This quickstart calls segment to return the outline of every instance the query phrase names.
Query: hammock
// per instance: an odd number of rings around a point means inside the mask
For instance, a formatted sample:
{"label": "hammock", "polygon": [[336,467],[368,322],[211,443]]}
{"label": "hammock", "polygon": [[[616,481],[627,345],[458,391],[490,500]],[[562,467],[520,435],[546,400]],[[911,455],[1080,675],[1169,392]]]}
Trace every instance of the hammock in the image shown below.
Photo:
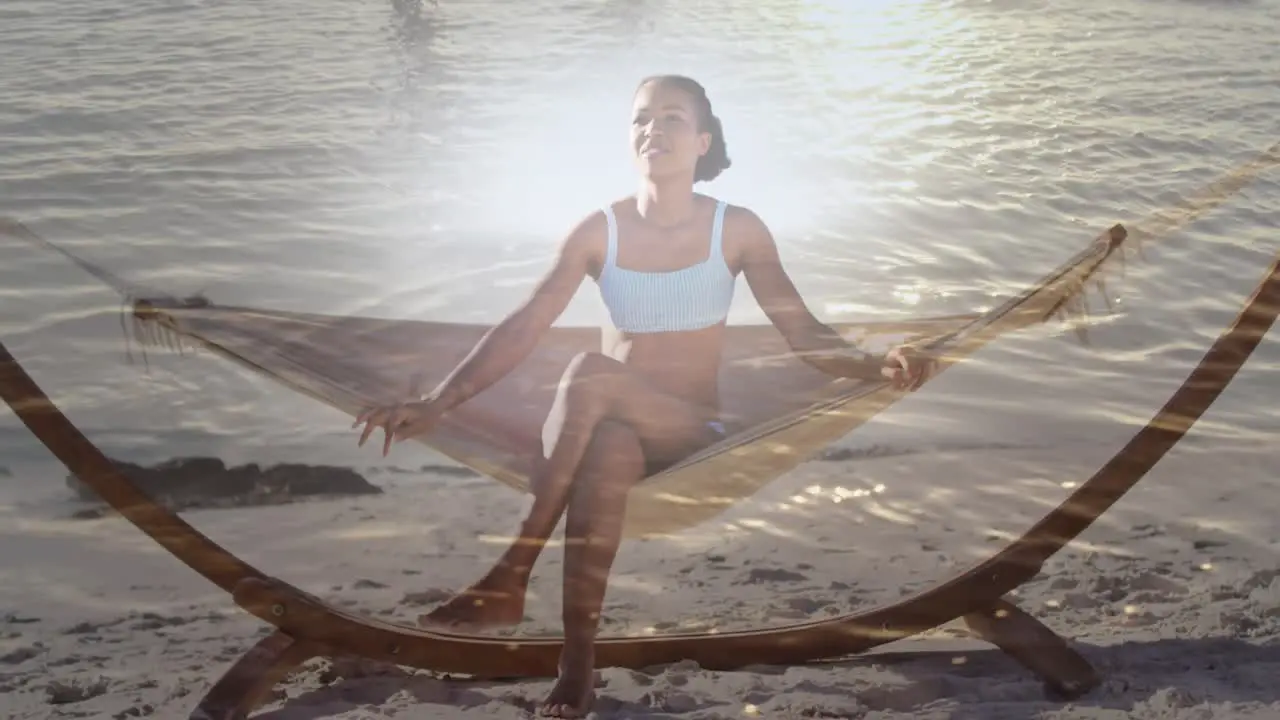
{"label": "hammock", "polygon": [[[134,334],[146,344],[189,345],[208,349],[250,370],[353,416],[369,405],[402,399],[412,386],[429,388],[445,377],[489,329],[485,325],[301,313],[214,304],[203,298],[138,297],[124,281],[60,249],[16,221],[0,222],[0,231],[54,249],[131,298]],[[740,431],[646,479],[630,492],[624,529],[627,537],[646,537],[678,531],[710,519],[793,468],[903,397],[889,382],[834,379],[797,359],[772,325],[730,325],[719,379],[723,412]],[[448,414],[435,430],[415,439],[459,463],[524,493],[529,491],[529,477],[543,459],[541,430],[562,373],[574,354],[600,349],[599,328],[557,327],[550,330],[530,356],[511,373]],[[996,336],[1056,317],[1082,313],[1084,292],[1091,281],[1101,282],[1100,268],[1124,246],[1128,233],[1117,224],[1032,287],[987,312],[891,322],[833,323],[834,329],[863,348],[908,342],[937,355],[940,371],[975,352]]]}

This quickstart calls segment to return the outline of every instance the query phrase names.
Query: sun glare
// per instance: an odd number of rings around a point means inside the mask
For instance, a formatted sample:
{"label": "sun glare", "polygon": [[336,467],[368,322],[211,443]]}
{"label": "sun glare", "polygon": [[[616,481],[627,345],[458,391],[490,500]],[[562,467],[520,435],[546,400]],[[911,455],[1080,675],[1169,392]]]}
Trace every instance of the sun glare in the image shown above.
{"label": "sun glare", "polygon": [[[913,139],[921,129],[945,120],[928,108],[930,98],[952,81],[934,56],[947,53],[957,22],[954,11],[915,0],[805,0],[798,4],[764,0],[760,5],[725,9],[722,27],[739,41],[716,40],[685,22],[654,20],[652,30],[637,30],[632,48],[606,44],[583,49],[592,57],[553,74],[529,74],[455,118],[467,127],[451,133],[447,178],[450,226],[434,237],[456,264],[473,265],[497,283],[508,279],[495,267],[501,258],[543,256],[588,212],[634,190],[637,181],[627,141],[630,96],[640,76],[665,72],[687,73],[704,84],[725,127],[732,167],[721,177],[695,189],[753,209],[767,222],[806,293],[815,263],[847,262],[855,276],[882,250],[868,235],[870,214],[894,213],[931,161],[927,146]],[[744,292],[730,309],[732,322],[759,322],[761,317]],[[574,322],[586,322],[600,310],[584,300],[569,309]],[[846,298],[832,297],[829,313],[883,308],[877,299],[867,308],[845,307]],[[929,292],[921,287],[896,299],[909,306]],[[759,30],[764,22],[787,27],[785,37]],[[510,282],[530,284],[536,276],[521,271]],[[417,268],[432,257],[393,265]],[[823,307],[829,298],[814,294],[815,307]]]}

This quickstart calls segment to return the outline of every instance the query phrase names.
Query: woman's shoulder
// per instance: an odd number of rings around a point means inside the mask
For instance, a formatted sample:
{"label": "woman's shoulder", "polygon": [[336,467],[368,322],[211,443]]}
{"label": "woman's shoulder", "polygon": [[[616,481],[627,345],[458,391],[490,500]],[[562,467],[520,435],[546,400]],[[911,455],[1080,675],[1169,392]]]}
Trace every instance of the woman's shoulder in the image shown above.
{"label": "woman's shoulder", "polygon": [[736,237],[745,238],[749,240],[755,238],[766,240],[772,239],[768,226],[761,216],[749,206],[730,203],[726,202],[724,214],[724,227],[726,234],[731,234]]}
{"label": "woman's shoulder", "polygon": [[575,256],[593,267],[598,265],[606,253],[609,220],[605,210],[612,210],[612,204],[593,209],[580,216],[561,241],[561,255]]}

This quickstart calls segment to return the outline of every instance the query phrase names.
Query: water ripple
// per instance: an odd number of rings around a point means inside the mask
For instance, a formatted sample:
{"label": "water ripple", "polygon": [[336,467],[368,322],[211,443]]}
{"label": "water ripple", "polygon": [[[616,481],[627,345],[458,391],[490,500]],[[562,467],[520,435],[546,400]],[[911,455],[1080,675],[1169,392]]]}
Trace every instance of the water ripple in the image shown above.
{"label": "water ripple", "polygon": [[[129,278],[179,292],[203,290],[216,300],[294,309],[492,321],[522,297],[558,236],[591,207],[631,188],[623,140],[630,89],[643,73],[678,71],[701,77],[726,125],[734,167],[707,190],[755,208],[771,223],[801,290],[823,317],[968,312],[1026,286],[1114,222],[1134,223],[1185,198],[1278,138],[1277,46],[1263,29],[1280,21],[1276,3],[1143,2],[1063,3],[972,0],[845,3],[828,0],[687,3],[545,0],[518,7],[494,0],[417,3],[408,0],[239,5],[151,0],[81,4],[12,0],[0,8],[0,212],[15,215]],[[1211,213],[1163,238],[1111,288],[1121,308],[1091,329],[1107,352],[1090,354],[1044,334],[978,357],[961,376],[974,389],[994,367],[1020,397],[1001,404],[975,390],[939,402],[950,412],[978,412],[974,426],[1024,419],[1015,408],[1051,393],[1068,419],[1139,415],[1214,336],[1275,249],[1280,175],[1271,170]],[[202,365],[196,388],[167,374],[159,384],[119,365],[121,347],[109,295],[56,259],[0,245],[0,329],[66,393],[85,422],[219,427],[268,432],[281,421],[253,403],[264,389],[215,364]],[[567,319],[588,322],[601,318],[588,286]],[[734,318],[760,320],[745,289],[735,303]],[[1159,379],[1145,384],[1123,379],[1139,365]]]}

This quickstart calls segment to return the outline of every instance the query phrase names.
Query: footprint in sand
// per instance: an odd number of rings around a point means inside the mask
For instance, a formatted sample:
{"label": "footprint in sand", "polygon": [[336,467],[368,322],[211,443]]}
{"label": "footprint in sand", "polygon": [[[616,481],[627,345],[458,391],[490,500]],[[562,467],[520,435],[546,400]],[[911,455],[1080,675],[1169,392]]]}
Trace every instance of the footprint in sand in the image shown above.
{"label": "footprint in sand", "polygon": [[1125,578],[1107,575],[1096,578],[1092,584],[1091,594],[1098,597],[1104,602],[1111,603],[1122,601],[1128,594]]}
{"label": "footprint in sand", "polygon": [[50,668],[63,667],[77,665],[91,665],[101,668],[111,659],[104,656],[78,655],[71,655],[66,657],[48,661],[46,666]]}
{"label": "footprint in sand", "polygon": [[40,622],[40,619],[32,617],[24,617],[20,616],[15,613],[6,613],[2,620],[4,624],[30,624]]}
{"label": "footprint in sand", "polygon": [[410,673],[396,665],[352,656],[341,656],[330,660],[329,665],[318,674],[319,681],[324,684],[331,684],[340,680],[351,680],[374,677],[408,677]]}
{"label": "footprint in sand", "polygon": [[1218,617],[1217,626],[1237,637],[1252,637],[1258,629],[1265,627],[1263,622],[1245,609],[1233,609],[1231,610],[1218,610],[1216,613]]}
{"label": "footprint in sand", "polygon": [[1091,590],[1093,595],[1105,602],[1112,603],[1128,600],[1137,603],[1157,603],[1174,602],[1182,599],[1190,592],[1186,583],[1156,571],[1143,571],[1130,576],[1118,575],[1107,575],[1095,578]]}
{"label": "footprint in sand", "polygon": [[63,635],[82,635],[95,634],[114,625],[119,624],[123,620],[116,620],[118,621],[94,623],[85,621],[76,624],[62,631]]}
{"label": "footprint in sand", "polygon": [[1160,617],[1148,610],[1138,610],[1133,612],[1126,612],[1121,621],[1124,626],[1131,627],[1145,627],[1159,623]]}
{"label": "footprint in sand", "polygon": [[684,691],[671,690],[663,691],[650,691],[643,694],[640,699],[641,703],[654,710],[665,713],[690,713],[700,708],[701,704],[696,697]]}
{"label": "footprint in sand", "polygon": [[1132,539],[1145,539],[1163,536],[1167,533],[1163,528],[1153,524],[1142,524],[1131,527],[1129,537]]}
{"label": "footprint in sand", "polygon": [[1276,568],[1254,572],[1242,585],[1242,589],[1247,593],[1259,589],[1267,588],[1271,586],[1277,578],[1280,578],[1280,568]]}
{"label": "footprint in sand", "polygon": [[17,665],[39,656],[43,649],[37,645],[20,647],[6,654],[0,656],[0,665]]}
{"label": "footprint in sand", "polygon": [[821,610],[835,603],[828,598],[814,598],[800,597],[787,600],[785,604],[789,610],[806,615],[815,615]]}
{"label": "footprint in sand", "polygon": [[1103,604],[1085,592],[1068,592],[1063,597],[1061,604],[1063,608],[1074,610],[1083,610],[1094,609]]}
{"label": "footprint in sand", "polygon": [[134,630],[156,630],[168,627],[175,627],[184,625],[194,622],[192,618],[179,617],[173,616],[168,617],[162,616],[152,613],[143,613],[139,621],[134,623],[130,628]]}
{"label": "footprint in sand", "polygon": [[734,585],[767,583],[776,582],[803,582],[809,580],[809,576],[781,568],[753,568],[746,573],[744,577],[733,582]]}
{"label": "footprint in sand", "polygon": [[1053,590],[1075,590],[1079,585],[1079,579],[1071,577],[1059,577],[1052,580],[1048,585],[1048,589]]}
{"label": "footprint in sand", "polygon": [[1147,571],[1134,576],[1129,582],[1130,589],[1134,596],[1135,602],[1172,602],[1180,599],[1189,593],[1189,588],[1184,582],[1153,572]]}
{"label": "footprint in sand", "polygon": [[946,677],[925,675],[918,679],[898,685],[873,686],[858,691],[858,699],[865,708],[852,707],[862,715],[868,709],[875,711],[891,711],[903,713],[910,713],[925,705],[953,695],[955,689],[952,682]]}
{"label": "footprint in sand", "polygon": [[105,677],[83,683],[75,682],[67,683],[59,681],[53,681],[46,688],[46,699],[49,704],[56,705],[76,703],[106,694],[110,687],[110,683]]}
{"label": "footprint in sand", "polygon": [[411,606],[418,607],[433,606],[446,601],[452,598],[454,593],[441,589],[430,589],[418,592],[407,593],[402,597],[401,604]]}

